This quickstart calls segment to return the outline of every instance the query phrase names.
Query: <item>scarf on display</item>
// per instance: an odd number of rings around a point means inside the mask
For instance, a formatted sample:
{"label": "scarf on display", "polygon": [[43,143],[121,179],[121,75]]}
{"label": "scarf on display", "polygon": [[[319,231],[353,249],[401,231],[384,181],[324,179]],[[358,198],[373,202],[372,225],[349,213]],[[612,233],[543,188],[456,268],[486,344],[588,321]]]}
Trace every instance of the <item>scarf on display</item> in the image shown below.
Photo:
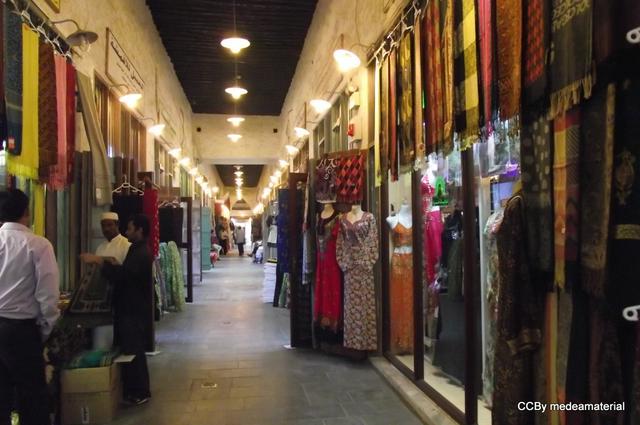
{"label": "scarf on display", "polygon": [[483,119],[482,125],[486,128],[488,134],[492,133],[493,109],[494,84],[493,79],[494,56],[493,23],[492,4],[491,0],[478,0],[479,43],[480,55],[481,82]]}
{"label": "scarf on display", "polygon": [[422,74],[422,30],[420,25],[415,25],[413,35],[413,46],[412,50],[413,56],[413,89],[414,121],[413,125],[414,131],[414,146],[415,152],[412,159],[419,158],[424,158],[425,154],[425,144],[423,124],[424,122],[423,97],[424,88]]}
{"label": "scarf on display", "polygon": [[539,103],[546,96],[548,80],[546,56],[549,48],[549,17],[550,7],[549,0],[530,0],[525,3],[525,20],[524,43],[524,66],[523,71],[524,75],[523,100],[523,105],[531,105]]}
{"label": "scarf on display", "polygon": [[469,148],[478,140],[479,134],[480,113],[477,60],[475,0],[455,0],[455,57],[454,61],[455,95],[455,130],[460,135],[461,143],[461,151]]}
{"label": "scarf on display", "polygon": [[4,53],[3,64],[5,72],[3,77],[5,102],[6,104],[7,148],[10,153],[17,155],[21,154],[22,144],[22,113],[23,81],[22,72],[23,68],[22,25],[21,18],[15,14],[11,13],[5,13],[3,17],[3,49]]}
{"label": "scarf on display", "polygon": [[58,161],[58,115],[57,92],[57,78],[53,47],[49,44],[41,41],[39,47],[38,120],[39,165],[40,180],[49,183],[49,178]]}
{"label": "scarf on display", "polygon": [[73,183],[74,173],[75,142],[76,130],[76,71],[72,63],[67,62],[67,70],[66,74],[67,78],[66,91],[66,132],[67,136],[66,141],[66,176],[67,184]]}
{"label": "scarf on display", "polygon": [[398,160],[397,156],[398,140],[398,122],[397,99],[397,55],[398,57],[397,49],[393,49],[390,54],[389,59],[390,68],[389,75],[389,89],[390,109],[389,113],[390,117],[390,124],[389,159],[390,163],[391,181],[398,181]]}
{"label": "scarf on display", "polygon": [[441,23],[442,31],[441,35],[443,74],[442,104],[443,106],[443,129],[442,140],[438,142],[442,147],[444,155],[447,155],[453,151],[454,145],[453,141],[454,119],[454,95],[455,91],[454,74],[454,54],[455,50],[454,43],[454,2],[449,0],[440,0],[441,4],[440,11],[443,18]]}
{"label": "scarf on display", "polygon": [[581,276],[582,286],[589,295],[598,298],[603,298],[605,294],[606,271],[608,250],[613,159],[615,106],[615,86],[611,83],[607,88],[596,93],[582,108],[583,120],[581,137],[584,142],[589,144],[589,148],[582,153],[581,178],[580,184],[582,188],[581,209]]}
{"label": "scarf on display", "polygon": [[423,20],[423,44],[425,45],[424,64],[425,74],[424,72],[425,83],[427,130],[426,153],[429,154],[438,150],[438,143],[443,140],[444,127],[443,82],[443,72],[442,47],[440,29],[440,5],[439,1],[430,1],[427,6]]}
{"label": "scarf on display", "polygon": [[22,28],[23,67],[22,71],[23,79],[23,94],[22,144],[19,155],[9,155],[7,162],[7,170],[9,174],[20,176],[36,180],[38,176],[39,153],[38,148],[38,101],[39,39],[37,34],[29,29],[25,24]]}
{"label": "scarf on display", "polygon": [[498,69],[498,95],[500,120],[507,120],[518,114],[520,110],[520,100],[522,83],[521,78],[522,42],[522,0],[496,0],[496,22]]}
{"label": "scarf on display", "polygon": [[[150,226],[150,232],[147,241],[151,252],[154,258],[158,257],[159,253],[159,224],[158,191],[155,189],[145,189],[142,199],[142,213],[148,217]],[[210,238],[209,231],[206,235]],[[208,251],[207,256],[208,258]]]}
{"label": "scarf on display", "polygon": [[339,165],[336,177],[337,202],[342,203],[358,203],[362,201],[364,192],[365,160],[366,156],[363,151],[357,151],[344,153],[339,160]]}
{"label": "scarf on display", "polygon": [[590,97],[592,86],[594,81],[592,55],[592,0],[553,0],[552,23],[552,47],[550,67],[551,77],[551,95],[550,118],[555,118],[568,110],[573,106],[579,104],[582,99]]}
{"label": "scarf on display", "polygon": [[4,65],[6,54],[7,56],[4,33],[6,24],[4,16],[6,11],[4,7],[0,7],[0,134],[1,140],[6,140],[6,113],[5,90],[5,80],[4,82],[5,70]]}
{"label": "scarf on display", "polygon": [[576,272],[578,252],[579,196],[579,166],[580,144],[580,111],[575,108],[558,117],[554,122],[554,176],[555,242],[555,284],[563,290],[568,283],[570,288],[576,277]]}
{"label": "scarf on display", "polygon": [[316,167],[316,184],[315,197],[317,202],[335,202],[337,197],[337,176],[339,168],[339,161],[335,158],[329,158],[326,154],[318,163]]}
{"label": "scarf on display", "polygon": [[45,195],[44,186],[38,183],[32,182],[31,186],[31,199],[33,199],[33,207],[32,211],[33,219],[33,231],[35,235],[45,237],[45,226],[46,222],[45,211]]}
{"label": "scarf on display", "polygon": [[56,54],[54,57],[56,88],[56,107],[57,129],[57,163],[50,168],[49,181],[50,187],[56,191],[66,186],[67,180],[66,170],[67,164],[67,97],[67,64],[65,58]]}
{"label": "scarf on display", "polygon": [[401,40],[399,47],[399,68],[400,72],[399,85],[399,152],[400,172],[404,174],[411,171],[415,154],[414,113],[413,72],[413,36],[411,32],[406,32]]}
{"label": "scarf on display", "polygon": [[388,179],[389,165],[390,133],[391,122],[390,105],[389,101],[390,99],[389,93],[390,87],[389,81],[390,63],[389,55],[383,59],[381,68],[380,87],[381,96],[380,99],[380,153],[381,151],[380,159],[381,177],[383,181]]}

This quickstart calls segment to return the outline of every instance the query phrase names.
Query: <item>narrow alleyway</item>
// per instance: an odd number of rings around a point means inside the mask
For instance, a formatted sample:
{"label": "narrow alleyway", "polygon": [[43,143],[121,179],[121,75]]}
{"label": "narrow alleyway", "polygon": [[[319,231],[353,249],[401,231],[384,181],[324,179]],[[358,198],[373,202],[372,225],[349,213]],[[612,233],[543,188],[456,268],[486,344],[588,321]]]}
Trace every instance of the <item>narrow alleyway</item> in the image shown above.
{"label": "narrow alleyway", "polygon": [[122,409],[115,424],[120,425],[412,425],[421,423],[367,362],[359,364],[307,350],[289,350],[283,347],[289,342],[289,327],[288,310],[278,309],[261,302],[262,267],[252,263],[250,258],[223,257],[213,270],[205,273],[203,283],[195,288],[195,303],[187,306],[186,311],[165,317],[156,330],[161,354],[149,358],[153,397],[147,405]]}

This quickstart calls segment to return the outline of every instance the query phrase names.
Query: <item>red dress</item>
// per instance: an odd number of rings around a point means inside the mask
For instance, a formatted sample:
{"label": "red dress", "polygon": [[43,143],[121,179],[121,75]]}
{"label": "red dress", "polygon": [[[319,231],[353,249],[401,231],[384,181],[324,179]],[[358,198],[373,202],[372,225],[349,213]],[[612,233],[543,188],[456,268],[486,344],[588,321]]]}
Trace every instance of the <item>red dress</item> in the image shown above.
{"label": "red dress", "polygon": [[431,185],[426,174],[421,181],[422,204],[423,218],[424,221],[423,226],[424,231],[423,240],[424,261],[426,272],[427,283],[430,285],[434,284],[437,275],[436,266],[439,262],[442,254],[442,239],[443,225],[440,210],[432,211],[432,200],[436,190]]}
{"label": "red dress", "polygon": [[319,215],[317,225],[317,250],[314,321],[321,328],[338,334],[342,327],[342,275],[336,257],[336,242],[340,227],[338,214],[335,212],[329,219],[323,219]]}
{"label": "red dress", "polygon": [[154,258],[159,257],[159,220],[158,197],[158,190],[150,188],[152,189],[145,189],[143,196],[143,214],[146,215],[149,220],[150,228],[150,233],[148,239],[148,245]]}

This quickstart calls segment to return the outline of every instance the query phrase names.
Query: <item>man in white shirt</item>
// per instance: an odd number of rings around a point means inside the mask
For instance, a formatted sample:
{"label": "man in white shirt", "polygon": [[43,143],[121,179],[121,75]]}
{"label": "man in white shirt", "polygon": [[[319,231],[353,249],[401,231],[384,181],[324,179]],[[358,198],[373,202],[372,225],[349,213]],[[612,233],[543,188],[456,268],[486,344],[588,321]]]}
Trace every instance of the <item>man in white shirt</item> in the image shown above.
{"label": "man in white shirt", "polygon": [[58,305],[59,297],[59,272],[53,248],[49,241],[33,234],[28,226],[30,222],[29,198],[19,190],[14,189],[0,193],[0,221],[4,222],[0,229],[0,424],[10,424],[11,402],[16,394],[21,425],[41,425],[49,423],[48,403],[43,354],[43,343],[48,337],[59,315]]}
{"label": "man in white shirt", "polygon": [[102,214],[101,221],[102,232],[106,240],[99,245],[96,251],[96,255],[103,257],[112,257],[116,259],[119,264],[123,264],[131,244],[126,237],[119,233],[119,218],[117,213],[113,212],[107,212]]}

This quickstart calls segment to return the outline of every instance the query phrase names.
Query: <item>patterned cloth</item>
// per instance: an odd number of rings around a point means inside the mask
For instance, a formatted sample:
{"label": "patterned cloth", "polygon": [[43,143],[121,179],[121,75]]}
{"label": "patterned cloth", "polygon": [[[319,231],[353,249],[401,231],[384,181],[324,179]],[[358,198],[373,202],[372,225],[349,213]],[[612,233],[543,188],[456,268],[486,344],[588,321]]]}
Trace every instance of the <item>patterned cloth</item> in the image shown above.
{"label": "patterned cloth", "polygon": [[447,155],[453,151],[454,111],[455,84],[454,79],[455,56],[454,33],[454,2],[449,0],[440,0],[441,4],[440,8],[442,18],[443,16],[441,37],[442,49],[443,79],[443,130],[442,139],[439,143],[442,147],[444,155]]}
{"label": "patterned cloth", "polygon": [[494,54],[493,50],[495,45],[493,30],[493,17],[492,4],[491,0],[478,0],[478,9],[479,37],[478,41],[480,50],[481,87],[483,103],[482,104],[483,109],[482,124],[487,130],[488,134],[492,131],[493,111],[494,81],[493,82]]}
{"label": "patterned cloth", "polygon": [[76,115],[76,71],[72,63],[67,62],[67,82],[66,86],[67,90],[66,101],[66,110],[67,138],[66,147],[67,151],[66,162],[66,168],[67,184],[72,184],[74,177],[74,161],[75,155]]}
{"label": "patterned cloth", "polygon": [[390,82],[389,84],[390,60],[388,56],[382,62],[380,73],[380,157],[380,168],[382,180],[387,180],[389,171],[389,158],[390,140],[391,136],[390,132],[392,124],[392,116],[390,112]]}
{"label": "patterned cloth", "polygon": [[335,202],[337,197],[337,175],[339,167],[339,161],[334,158],[330,158],[325,155],[318,163],[316,167],[316,201],[321,202]]}
{"label": "patterned cloth", "polygon": [[38,143],[38,78],[39,44],[38,35],[30,30],[28,26],[22,25],[22,73],[23,79],[22,102],[22,145],[20,149],[11,149],[11,140],[9,140],[9,152],[20,152],[15,155],[10,155],[7,159],[7,173],[14,175],[35,180],[38,178],[38,166],[39,162]]}
{"label": "patterned cloth", "polygon": [[158,197],[158,190],[150,188],[152,189],[145,189],[142,199],[142,212],[149,219],[150,227],[150,233],[148,238],[148,242],[151,253],[154,258],[158,257],[160,240],[159,235],[159,220]]}
{"label": "patterned cloth", "polygon": [[50,44],[40,41],[39,46],[38,120],[39,166],[39,173],[41,181],[49,183],[49,178],[53,169],[57,165],[58,157],[58,119],[56,75],[56,68],[53,48]]}
{"label": "patterned cloth", "polygon": [[33,204],[32,212],[33,224],[33,230],[34,234],[44,237],[45,235],[45,226],[46,222],[45,215],[45,199],[44,186],[35,182],[31,182],[31,197]]}
{"label": "patterned cloth", "polygon": [[592,73],[592,0],[553,0],[552,21],[552,49],[550,57],[551,87],[551,95],[550,118],[554,118],[567,111],[573,106],[578,104],[584,98],[590,97],[594,79]]}
{"label": "patterned cloth", "polygon": [[578,238],[579,212],[579,166],[580,142],[580,113],[579,109],[574,109],[559,117],[554,122],[554,192],[555,236],[555,284],[562,289],[568,284],[572,285],[577,277]]}
{"label": "patterned cloth", "polygon": [[443,225],[440,210],[432,211],[432,201],[435,191],[429,180],[427,173],[421,180],[422,213],[424,237],[423,244],[423,253],[425,270],[426,284],[430,285],[434,283],[436,279],[436,265],[440,262],[440,258],[442,254],[442,237]]}
{"label": "patterned cloth", "polygon": [[67,143],[68,141],[67,128],[67,64],[65,58],[58,55],[54,55],[56,102],[57,136],[57,153],[56,164],[52,166],[49,171],[48,182],[51,188],[55,190],[59,190],[66,186],[68,180],[66,172],[67,164]]}
{"label": "patterned cloth", "polygon": [[339,165],[336,178],[337,202],[348,203],[354,203],[362,201],[364,193],[365,169],[365,160],[366,156],[365,151],[358,151],[356,152],[349,152],[342,155],[339,160]]}
{"label": "patterned cloth", "polygon": [[546,96],[548,81],[548,76],[546,58],[549,47],[550,33],[550,0],[530,0],[525,2],[526,26],[524,33],[525,37],[524,52],[524,66],[523,70],[524,76],[523,99],[523,104],[526,106],[539,103]]}
{"label": "patterned cloth", "polygon": [[344,274],[344,346],[351,349],[371,351],[377,349],[377,329],[375,288],[373,268],[378,259],[378,234],[376,220],[372,213],[365,212],[361,219],[353,223],[349,222],[346,216],[340,220],[340,229],[337,240],[336,249],[336,258]]}
{"label": "patterned cloth", "polygon": [[7,149],[11,154],[18,155],[21,153],[22,145],[22,128],[23,88],[23,55],[22,24],[21,17],[13,13],[4,13],[3,17],[4,21],[3,29],[4,71],[4,94],[6,105],[7,133]]}
{"label": "patterned cloth", "polygon": [[391,260],[390,281],[390,344],[391,352],[395,354],[408,354],[413,352],[414,327],[413,314],[413,254],[401,252],[402,248],[412,248],[412,228],[406,228],[399,222],[392,230],[392,235],[394,250]]}
{"label": "patterned cloth", "polygon": [[426,153],[428,154],[436,151],[438,144],[443,140],[444,124],[443,91],[443,70],[440,16],[440,1],[430,1],[427,6],[423,20],[423,43],[425,47],[424,62],[425,95],[426,97]]}
{"label": "patterned cloth", "polygon": [[389,166],[391,174],[391,181],[398,181],[398,127],[397,90],[397,69],[398,53],[396,49],[393,49],[389,56],[389,103],[390,101],[389,114],[390,137],[389,144]]}
{"label": "patterned cloth", "polygon": [[340,217],[335,210],[331,217],[324,219],[318,214],[317,225],[317,253],[314,301],[314,321],[319,328],[337,334],[342,327],[342,278],[336,255],[336,247],[338,235],[340,228]]}
{"label": "patterned cloth", "polygon": [[476,23],[475,0],[456,0],[454,9],[455,17],[455,55],[454,64],[455,70],[454,74],[455,82],[455,129],[461,138],[461,150],[465,150],[478,140],[479,134],[480,112],[477,50],[476,39]]}
{"label": "patterned cloth", "polygon": [[185,304],[185,284],[181,256],[176,243],[172,241],[168,243],[160,243],[161,262],[165,285],[166,285],[167,305],[178,312],[183,311]]}
{"label": "patterned cloth", "polygon": [[399,152],[400,172],[404,174],[411,171],[415,155],[414,112],[413,73],[413,38],[411,33],[407,32],[401,39],[398,52],[399,56],[398,60],[399,74],[399,116],[400,120],[399,127]]}
{"label": "patterned cloth", "polygon": [[500,119],[505,120],[512,118],[519,113],[522,82],[521,78],[522,44],[522,0],[496,0],[496,30],[497,38],[496,43],[497,47],[498,93]]}

